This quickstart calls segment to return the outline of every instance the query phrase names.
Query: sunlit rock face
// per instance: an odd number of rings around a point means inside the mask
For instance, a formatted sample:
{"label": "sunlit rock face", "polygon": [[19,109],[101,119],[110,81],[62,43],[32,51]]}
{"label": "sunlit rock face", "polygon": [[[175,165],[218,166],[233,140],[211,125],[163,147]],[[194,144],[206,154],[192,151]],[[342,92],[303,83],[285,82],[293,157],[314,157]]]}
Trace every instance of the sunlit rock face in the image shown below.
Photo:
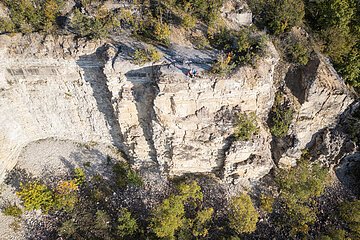
{"label": "sunlit rock face", "polygon": [[[214,52],[202,51],[176,46],[164,51],[164,58],[158,63],[141,66],[134,65],[131,61],[131,56],[136,44],[126,37],[118,39],[113,44],[97,41],[74,40],[72,36],[57,37],[34,35],[24,36],[16,35],[12,37],[0,36],[0,173],[1,177],[17,163],[17,157],[25,146],[40,139],[52,138],[75,141],[81,143],[96,142],[117,147],[138,169],[155,168],[165,174],[178,175],[185,173],[212,172],[225,181],[247,183],[255,181],[267,174],[273,166],[271,150],[271,136],[266,123],[269,112],[273,104],[276,87],[274,80],[274,71],[279,58],[273,44],[267,43],[267,55],[261,58],[252,66],[240,67],[229,79],[205,75],[205,71],[209,68],[216,55]],[[296,89],[303,92],[298,93],[294,90],[292,94],[298,101],[297,115],[291,129],[299,144],[284,154],[284,158],[294,156],[311,140],[311,136],[320,129],[336,121],[336,117],[350,101],[344,86],[328,68],[327,64],[318,59],[311,76],[302,76],[298,85],[293,86],[289,83],[290,75],[285,80],[289,89]],[[256,112],[259,132],[249,142],[237,141],[233,135],[236,117],[239,112]],[[186,72],[193,67],[197,69],[200,77],[190,78],[186,76]]]}

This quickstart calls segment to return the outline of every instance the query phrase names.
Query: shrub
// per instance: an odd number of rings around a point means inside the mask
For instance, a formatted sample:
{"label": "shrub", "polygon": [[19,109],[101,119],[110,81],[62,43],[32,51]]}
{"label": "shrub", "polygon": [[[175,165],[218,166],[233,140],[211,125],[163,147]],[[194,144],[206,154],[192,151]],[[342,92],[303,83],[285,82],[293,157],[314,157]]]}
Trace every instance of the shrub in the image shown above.
{"label": "shrub", "polygon": [[235,128],[234,134],[237,140],[244,141],[249,141],[252,137],[253,135],[257,134],[258,130],[256,116],[257,115],[253,112],[248,113],[250,114],[244,113],[239,113]]}
{"label": "shrub", "polygon": [[274,197],[273,197],[269,195],[261,194],[260,199],[260,206],[261,210],[265,212],[266,213],[272,213],[273,209],[274,199],[275,201]]}
{"label": "shrub", "polygon": [[170,37],[171,33],[169,25],[165,23],[161,23],[160,21],[155,21],[154,25],[153,26],[153,35],[156,40],[160,42],[166,44],[164,45],[169,45],[170,43]]}
{"label": "shrub", "polygon": [[138,65],[142,65],[147,63],[150,62],[155,62],[159,61],[162,57],[162,54],[157,50],[153,47],[149,47],[151,48],[143,49],[137,49],[134,54],[134,63]]}
{"label": "shrub", "polygon": [[192,224],[192,235],[196,237],[206,237],[208,234],[208,230],[207,226],[208,222],[212,219],[213,212],[214,212],[213,208],[208,208],[201,211],[198,211],[194,220]]}
{"label": "shrub", "polygon": [[58,232],[60,236],[65,236],[63,237],[69,238],[76,233],[77,227],[76,229],[76,225],[72,219],[71,219],[62,223],[61,227],[59,228]]}
{"label": "shrub", "polygon": [[118,219],[118,226],[117,224],[118,235],[122,237],[129,236],[133,236],[138,230],[138,226],[136,220],[132,217],[130,211],[127,209],[125,208],[120,211],[120,216]]}
{"label": "shrub", "polygon": [[283,95],[279,92],[275,94],[275,100],[270,115],[270,120],[269,124],[270,128],[270,132],[275,136],[278,137],[282,137],[286,136],[289,130],[289,128],[293,118],[293,111],[291,107],[289,106],[289,102],[285,101],[285,99]]}
{"label": "shrub", "polygon": [[15,204],[14,204],[9,203],[5,205],[2,209],[2,213],[7,216],[20,217],[22,214],[22,210]]}
{"label": "shrub", "polygon": [[343,78],[350,84],[356,87],[360,85],[360,79],[359,75],[360,69],[359,58],[359,46],[358,44],[360,24],[359,17],[360,5],[357,1],[349,0],[310,1],[306,0],[306,17],[309,23],[310,27],[314,30],[324,47],[323,51],[330,57],[337,71],[342,74]]}
{"label": "shrub", "polygon": [[142,187],[143,183],[141,176],[135,171],[131,169],[131,168],[128,163],[122,162],[118,162],[120,163],[116,163],[113,167],[113,171],[115,176],[115,180],[118,187],[123,188],[125,188],[128,184],[138,187]]}
{"label": "shrub", "polygon": [[82,185],[86,180],[86,176],[84,172],[81,168],[75,168],[74,171],[75,176],[74,177],[74,181],[75,183],[78,187]]}
{"label": "shrub", "polygon": [[196,23],[196,18],[195,18],[189,14],[185,14],[187,15],[183,16],[182,21],[182,26],[186,29],[191,29],[195,27]]}
{"label": "shrub", "polygon": [[223,4],[223,0],[178,0],[178,5],[184,8],[186,12],[190,13],[195,15],[203,20],[208,23],[212,21],[215,21],[219,14],[221,8]]}
{"label": "shrub", "polygon": [[256,231],[256,225],[258,221],[259,215],[254,206],[249,195],[244,193],[239,196],[232,198],[230,202],[230,209],[229,216],[230,226],[233,230],[239,234],[246,233],[250,233]]}
{"label": "shrub", "polygon": [[0,33],[7,33],[14,32],[15,30],[15,26],[13,22],[9,19],[4,18],[0,17]]}
{"label": "shrub", "polygon": [[10,24],[12,29],[23,33],[27,33],[35,31],[44,31],[48,32],[54,29],[54,27],[56,24],[56,19],[60,14],[60,9],[63,2],[62,0],[22,0],[16,1],[6,0],[2,2],[4,2],[5,6],[9,9],[9,13],[12,23]]}
{"label": "shrub", "polygon": [[230,64],[231,60],[231,54],[228,54],[227,56],[223,54],[219,54],[218,57],[217,61],[212,65],[210,72],[212,73],[220,76],[223,77],[231,73],[231,71],[235,68],[235,64]]}
{"label": "shrub", "polygon": [[56,208],[59,209],[63,209],[68,212],[72,211],[75,207],[75,205],[78,201],[78,195],[77,197],[78,189],[78,185],[77,185],[75,180],[70,180],[66,181],[60,181],[57,186],[56,189],[54,197],[55,201]]}
{"label": "shrub", "polygon": [[53,193],[47,186],[35,181],[36,182],[30,182],[25,184],[21,184],[20,189],[16,194],[18,195],[23,202],[23,204],[26,210],[29,210],[40,209],[46,213],[53,207],[54,207],[54,202],[55,204]]}
{"label": "shrub", "polygon": [[71,19],[71,26],[77,34],[83,37],[98,39],[106,38],[111,30],[115,28],[120,26],[120,23],[113,14],[105,10],[101,9],[98,11],[96,16],[92,17],[84,15],[79,9],[75,9],[73,16]]}
{"label": "shrub", "polygon": [[227,56],[227,57],[232,56],[231,57],[225,66],[227,65],[232,66],[245,65],[250,63],[254,63],[258,56],[263,56],[265,52],[265,39],[263,36],[255,34],[251,28],[245,28],[238,31],[230,30],[225,28],[221,28],[213,37],[210,42],[212,46],[218,49],[223,51]]}
{"label": "shrub", "polygon": [[302,43],[301,42],[298,42],[294,43],[289,45],[291,46],[288,46],[287,51],[291,61],[297,64],[301,65],[305,65],[308,63],[310,55],[308,48]]}

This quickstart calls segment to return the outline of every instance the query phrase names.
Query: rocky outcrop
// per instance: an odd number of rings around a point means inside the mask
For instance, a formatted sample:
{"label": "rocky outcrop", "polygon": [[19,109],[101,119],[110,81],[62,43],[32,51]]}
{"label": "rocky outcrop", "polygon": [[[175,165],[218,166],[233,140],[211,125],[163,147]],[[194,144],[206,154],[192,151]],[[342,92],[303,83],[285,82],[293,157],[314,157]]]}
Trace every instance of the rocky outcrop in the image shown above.
{"label": "rocky outcrop", "polygon": [[[156,169],[165,174],[175,175],[198,172],[212,172],[225,181],[246,184],[257,180],[269,172],[273,166],[271,151],[271,137],[266,122],[273,103],[276,90],[274,79],[274,70],[279,58],[273,45],[268,43],[266,56],[259,59],[255,66],[241,67],[228,79],[205,75],[216,53],[205,50],[201,51],[173,45],[171,49],[163,49],[164,57],[161,63],[138,66],[130,62],[134,48],[141,44],[125,36],[119,39],[114,39],[113,44],[91,41],[74,40],[71,36],[56,37],[35,35],[24,37],[16,34],[14,37],[0,36],[0,89],[0,177],[15,165],[20,151],[27,145],[40,139],[55,138],[83,143],[94,142],[117,147],[138,169]],[[303,69],[292,69],[287,75],[285,81],[298,113],[292,124],[292,135],[296,137],[295,145],[285,153],[281,161],[296,159],[302,148],[311,140],[312,134],[336,121],[336,117],[351,101],[344,86],[323,60],[316,59]],[[259,131],[249,142],[236,141],[233,134],[237,113],[251,111],[256,113]],[[185,74],[191,67],[197,69],[200,77],[190,78]]]}
{"label": "rocky outcrop", "polygon": [[289,68],[284,80],[288,94],[292,100],[296,112],[291,127],[290,134],[292,137],[292,143],[289,148],[279,160],[280,164],[289,165],[294,165],[301,154],[301,150],[305,148],[311,141],[314,134],[327,127],[335,126],[338,121],[339,115],[354,101],[346,86],[332,67],[321,54],[317,54],[306,66]]}

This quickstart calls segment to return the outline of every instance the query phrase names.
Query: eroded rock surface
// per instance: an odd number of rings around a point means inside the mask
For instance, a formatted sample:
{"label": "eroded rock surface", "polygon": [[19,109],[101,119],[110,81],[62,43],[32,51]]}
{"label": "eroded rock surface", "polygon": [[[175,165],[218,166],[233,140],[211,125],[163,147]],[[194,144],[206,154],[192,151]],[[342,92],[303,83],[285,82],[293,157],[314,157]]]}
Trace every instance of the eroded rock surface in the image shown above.
{"label": "eroded rock surface", "polygon": [[[271,136],[266,123],[269,112],[273,104],[276,90],[274,79],[274,70],[279,58],[273,45],[268,43],[266,56],[259,59],[255,66],[242,67],[229,79],[206,76],[205,72],[215,58],[215,52],[190,49],[180,46],[174,46],[170,49],[162,49],[164,57],[160,63],[138,66],[131,63],[131,54],[139,43],[127,38],[116,39],[112,45],[104,42],[75,40],[70,36],[57,37],[34,35],[23,37],[17,34],[13,37],[0,36],[0,102],[0,176],[3,177],[6,171],[14,166],[21,151],[25,146],[40,139],[53,138],[83,143],[94,142],[117,147],[138,168],[143,170],[151,168],[159,170],[163,173],[177,174],[200,172],[213,172],[224,181],[245,183],[255,181],[267,174],[273,166],[271,151]],[[297,105],[297,114],[292,127],[292,134],[296,138],[295,145],[286,152],[282,159],[291,163],[310,140],[315,132],[335,122],[338,114],[342,112],[351,101],[344,84],[322,59],[316,59],[303,69],[290,70],[285,81]],[[255,111],[260,132],[248,142],[236,141],[233,136],[234,125],[237,113]],[[196,68],[202,77],[188,78],[186,74],[190,67]]]}

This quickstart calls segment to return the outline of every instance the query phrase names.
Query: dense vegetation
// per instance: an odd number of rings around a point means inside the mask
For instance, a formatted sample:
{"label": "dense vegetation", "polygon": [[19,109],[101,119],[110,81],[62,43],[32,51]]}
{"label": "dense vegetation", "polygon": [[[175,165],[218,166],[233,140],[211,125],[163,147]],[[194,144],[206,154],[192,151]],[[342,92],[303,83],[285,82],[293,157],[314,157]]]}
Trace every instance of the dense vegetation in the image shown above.
{"label": "dense vegetation", "polygon": [[308,0],[301,1],[295,0],[281,0],[277,1],[273,0],[269,1],[261,0],[253,0],[248,1],[256,16],[257,23],[261,28],[266,27],[271,34],[280,35],[290,30],[295,26],[307,27],[312,35],[317,48],[329,57],[337,70],[351,86],[359,87],[360,83],[360,22],[359,18],[360,14],[360,2],[355,0],[320,0],[316,1]]}
{"label": "dense vegetation", "polygon": [[327,198],[326,191],[331,191],[332,187],[328,185],[328,170],[317,163],[311,162],[309,153],[305,151],[297,166],[288,170],[277,170],[274,174],[275,181],[259,193],[251,192],[243,192],[228,199],[225,195],[213,195],[213,190],[220,187],[212,178],[203,176],[188,176],[170,181],[169,193],[157,199],[156,205],[147,205],[148,201],[144,186],[144,181],[139,174],[124,162],[110,162],[109,167],[112,173],[106,177],[100,174],[84,174],[92,166],[87,166],[83,169],[78,168],[55,181],[35,178],[18,169],[9,173],[6,182],[12,184],[20,182],[19,186],[13,185],[21,202],[21,206],[6,200],[1,203],[3,214],[14,217],[13,230],[19,229],[25,213],[40,209],[44,217],[38,225],[22,225],[29,228],[33,238],[57,239],[61,237],[65,239],[233,239],[249,238],[254,239],[269,237],[279,239],[356,239],[360,236],[359,201],[344,197],[334,202],[331,194]]}

